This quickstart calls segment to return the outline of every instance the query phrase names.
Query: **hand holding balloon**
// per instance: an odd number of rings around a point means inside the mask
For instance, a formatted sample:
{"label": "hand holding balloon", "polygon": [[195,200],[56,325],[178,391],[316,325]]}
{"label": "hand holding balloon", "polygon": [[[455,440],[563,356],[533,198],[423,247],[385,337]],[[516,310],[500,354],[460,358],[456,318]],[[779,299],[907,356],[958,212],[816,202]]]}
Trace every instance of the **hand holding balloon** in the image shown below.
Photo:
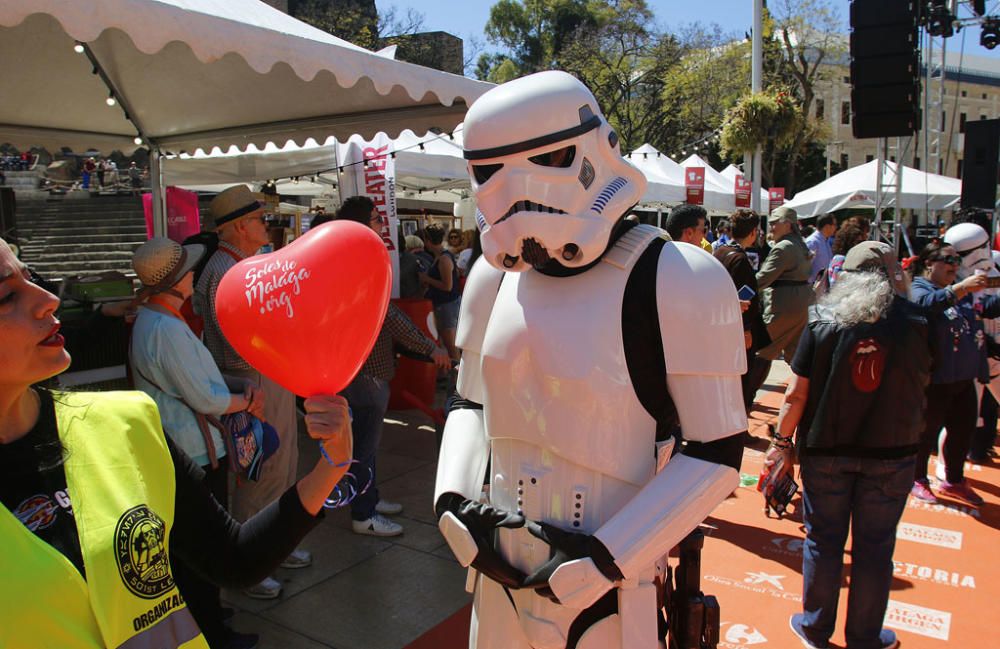
{"label": "hand holding balloon", "polygon": [[314,396],[305,400],[304,405],[306,413],[305,422],[308,434],[320,443],[324,457],[320,459],[314,469],[300,481],[297,486],[300,499],[305,509],[314,515],[323,506],[328,496],[347,471],[353,456],[353,440],[350,416],[347,401],[339,395],[327,396]]}
{"label": "hand holding balloon", "polygon": [[236,351],[257,370],[291,391],[306,397],[323,394],[335,394],[348,385],[370,353],[384,320],[391,288],[391,271],[388,254],[382,241],[371,229],[352,221],[335,221],[317,227],[287,246],[273,253],[251,257],[238,263],[225,274],[218,287],[215,304],[218,321],[227,339]]}

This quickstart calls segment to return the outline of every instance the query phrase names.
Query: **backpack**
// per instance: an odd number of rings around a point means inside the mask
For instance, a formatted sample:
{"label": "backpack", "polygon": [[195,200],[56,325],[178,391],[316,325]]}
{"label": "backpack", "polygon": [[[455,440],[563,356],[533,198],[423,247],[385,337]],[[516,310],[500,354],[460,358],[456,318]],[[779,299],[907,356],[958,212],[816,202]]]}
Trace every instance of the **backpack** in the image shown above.
{"label": "backpack", "polygon": [[209,260],[215,253],[219,246],[219,238],[217,232],[201,232],[187,237],[182,243],[182,245],[200,244],[206,247],[206,253],[194,268],[194,285],[196,285],[203,271]]}

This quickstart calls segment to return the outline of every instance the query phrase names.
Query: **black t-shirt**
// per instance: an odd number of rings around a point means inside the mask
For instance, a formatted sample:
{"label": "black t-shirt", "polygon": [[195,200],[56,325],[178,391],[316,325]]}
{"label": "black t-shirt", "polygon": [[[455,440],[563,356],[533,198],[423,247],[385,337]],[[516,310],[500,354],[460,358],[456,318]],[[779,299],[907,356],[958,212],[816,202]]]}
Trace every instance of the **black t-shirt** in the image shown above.
{"label": "black t-shirt", "polygon": [[[257,583],[271,572],[324,516],[322,511],[315,517],[304,510],[294,484],[277,500],[241,525],[216,501],[203,483],[204,471],[166,437],[175,472],[175,518],[169,542],[172,561],[181,561],[207,580],[224,587],[245,587]],[[72,494],[67,494],[63,455],[73,449],[64,449],[59,442],[53,400],[51,393],[40,389],[41,410],[38,422],[25,436],[9,444],[0,444],[0,502],[40,538],[62,552],[86,578],[71,502]]]}

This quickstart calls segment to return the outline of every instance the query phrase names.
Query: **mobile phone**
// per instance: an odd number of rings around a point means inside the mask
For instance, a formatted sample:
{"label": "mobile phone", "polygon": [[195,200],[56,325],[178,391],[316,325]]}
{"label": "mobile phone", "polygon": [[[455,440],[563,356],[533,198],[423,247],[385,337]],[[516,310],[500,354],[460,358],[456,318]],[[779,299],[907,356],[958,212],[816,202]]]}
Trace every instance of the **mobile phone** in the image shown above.
{"label": "mobile phone", "polygon": [[747,301],[751,300],[756,294],[756,292],[752,288],[747,285],[743,285],[738,291],[738,297],[740,300]]}
{"label": "mobile phone", "polygon": [[792,477],[791,473],[787,473],[779,479],[766,487],[765,488],[765,498],[766,506],[775,512],[779,519],[783,516],[789,503],[798,489],[798,485]]}
{"label": "mobile phone", "polygon": [[765,513],[769,513],[772,509],[780,519],[783,516],[789,503],[798,489],[798,485],[794,480],[790,471],[779,478],[775,477],[780,474],[784,463],[783,458],[779,458],[773,466],[763,471],[758,482],[758,489],[763,495],[765,499]]}

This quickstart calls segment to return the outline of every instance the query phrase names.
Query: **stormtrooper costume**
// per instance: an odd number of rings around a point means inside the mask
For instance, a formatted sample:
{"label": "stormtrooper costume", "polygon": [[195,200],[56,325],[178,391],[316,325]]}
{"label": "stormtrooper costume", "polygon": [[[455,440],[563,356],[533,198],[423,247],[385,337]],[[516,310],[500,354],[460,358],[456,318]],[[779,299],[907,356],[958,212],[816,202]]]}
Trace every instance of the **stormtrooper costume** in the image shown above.
{"label": "stormtrooper costume", "polygon": [[[961,223],[948,228],[943,238],[944,242],[954,247],[963,260],[956,277],[960,281],[978,272],[991,277],[1000,277],[997,263],[1000,253],[990,250],[990,236],[982,227],[974,223]],[[977,381],[977,395],[980,405],[984,387],[989,389],[996,400],[1000,403],[1000,361],[990,355],[988,359],[990,382],[985,386]],[[1000,318],[989,319],[983,318],[984,334],[994,342],[1000,345]],[[977,305],[988,296],[1000,295],[1000,288],[986,288],[974,294],[973,298]],[[940,480],[945,480],[944,465],[939,459],[936,469],[936,475]],[[939,438],[939,458],[943,456],[941,450],[944,438],[942,434]],[[983,426],[983,420],[979,418],[976,426]]]}
{"label": "stormtrooper costume", "polygon": [[[671,242],[662,230],[622,219],[646,189],[644,177],[621,157],[618,140],[589,90],[569,74],[552,71],[528,76],[494,88],[477,100],[466,115],[464,145],[476,198],[483,253],[467,280],[456,338],[463,353],[457,385],[459,397],[446,422],[434,491],[440,530],[462,565],[471,567],[469,585],[475,592],[470,646],[481,649],[660,648],[658,586],[664,579],[665,555],[738,486],[739,434],[747,429],[739,382],[746,366],[739,301],[727,272],[711,255],[695,246]],[[679,422],[688,448],[671,459],[672,431]]]}

